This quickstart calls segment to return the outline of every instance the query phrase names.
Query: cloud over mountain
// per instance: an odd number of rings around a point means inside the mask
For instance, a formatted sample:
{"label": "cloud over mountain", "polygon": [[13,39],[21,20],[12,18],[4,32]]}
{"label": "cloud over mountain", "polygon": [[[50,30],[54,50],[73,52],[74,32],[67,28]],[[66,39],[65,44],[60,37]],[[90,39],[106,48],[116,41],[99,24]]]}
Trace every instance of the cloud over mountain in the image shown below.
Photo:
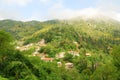
{"label": "cloud over mountain", "polygon": [[68,19],[76,17],[80,17],[89,18],[100,17],[102,15],[115,19],[120,21],[120,7],[119,5],[120,1],[118,0],[86,0],[82,1],[84,0],[67,1],[63,0],[0,0],[0,19],[8,19],[25,20],[40,20],[57,19]]}

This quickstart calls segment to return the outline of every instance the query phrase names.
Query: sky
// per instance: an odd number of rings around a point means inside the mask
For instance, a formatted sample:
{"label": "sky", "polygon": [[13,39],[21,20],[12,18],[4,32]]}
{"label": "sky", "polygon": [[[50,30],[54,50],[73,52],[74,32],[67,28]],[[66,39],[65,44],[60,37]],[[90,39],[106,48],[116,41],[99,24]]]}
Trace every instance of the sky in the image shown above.
{"label": "sky", "polygon": [[0,20],[7,19],[19,20],[24,21],[36,20],[41,21],[49,20],[54,19],[69,19],[81,16],[84,17],[88,18],[91,17],[99,16],[103,15],[120,21],[120,0],[0,0]]}

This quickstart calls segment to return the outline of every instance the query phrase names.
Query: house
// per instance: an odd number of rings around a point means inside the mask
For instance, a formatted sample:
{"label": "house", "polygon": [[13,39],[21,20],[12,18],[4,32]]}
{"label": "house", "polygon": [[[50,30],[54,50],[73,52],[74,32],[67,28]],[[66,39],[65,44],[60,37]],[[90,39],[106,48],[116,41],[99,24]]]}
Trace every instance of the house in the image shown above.
{"label": "house", "polygon": [[35,52],[31,55],[35,56],[39,56],[40,58],[40,53],[39,52]]}
{"label": "house", "polygon": [[85,53],[85,56],[91,56],[91,53]]}
{"label": "house", "polygon": [[27,48],[33,46],[33,43],[26,45]]}
{"label": "house", "polygon": [[19,50],[21,48],[18,46],[15,48]]}
{"label": "house", "polygon": [[77,45],[78,44],[75,40],[73,43]]}
{"label": "house", "polygon": [[73,63],[67,62],[69,63],[65,63],[65,68],[68,69],[73,68]]}
{"label": "house", "polygon": [[55,59],[53,58],[41,58],[41,60],[48,62],[51,62]]}
{"label": "house", "polygon": [[20,51],[24,51],[29,49],[25,46],[23,46],[19,48]]}
{"label": "house", "polygon": [[58,67],[61,67],[62,65],[62,63],[61,62],[57,62]]}
{"label": "house", "polygon": [[48,54],[40,53],[36,51],[32,53],[32,56],[37,56],[41,58],[49,57],[48,56]]}
{"label": "house", "polygon": [[33,43],[23,46],[18,46],[15,48],[21,51],[29,50],[33,45]]}
{"label": "house", "polygon": [[42,40],[37,43],[37,45],[42,46],[46,46],[45,41],[43,38]]}
{"label": "house", "polygon": [[56,53],[56,58],[64,58],[65,56],[65,52],[61,52],[57,54]]}
{"label": "house", "polygon": [[79,52],[73,51],[68,51],[68,53],[74,56],[79,56]]}

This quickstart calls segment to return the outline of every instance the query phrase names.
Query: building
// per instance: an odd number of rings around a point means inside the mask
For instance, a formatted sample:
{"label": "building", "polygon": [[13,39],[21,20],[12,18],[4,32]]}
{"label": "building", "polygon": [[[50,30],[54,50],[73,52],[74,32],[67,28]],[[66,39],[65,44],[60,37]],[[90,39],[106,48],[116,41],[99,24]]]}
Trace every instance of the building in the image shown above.
{"label": "building", "polygon": [[41,58],[41,60],[48,62],[51,62],[55,59],[53,58]]}
{"label": "building", "polygon": [[65,56],[65,52],[61,52],[57,54],[56,53],[56,58],[64,58]]}
{"label": "building", "polygon": [[91,56],[91,53],[85,53],[85,56]]}
{"label": "building", "polygon": [[79,56],[79,52],[73,51],[68,51],[68,53],[74,56]]}
{"label": "building", "polygon": [[73,63],[67,62],[69,63],[65,63],[65,68],[68,69],[73,68]]}

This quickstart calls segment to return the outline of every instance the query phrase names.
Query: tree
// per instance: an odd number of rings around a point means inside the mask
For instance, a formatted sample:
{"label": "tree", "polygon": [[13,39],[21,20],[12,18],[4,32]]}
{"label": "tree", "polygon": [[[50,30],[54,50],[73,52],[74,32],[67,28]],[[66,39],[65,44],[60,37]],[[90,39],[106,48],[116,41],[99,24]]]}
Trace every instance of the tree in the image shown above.
{"label": "tree", "polygon": [[114,47],[112,52],[114,64],[117,68],[120,68],[120,46],[115,46],[117,47]]}
{"label": "tree", "polygon": [[8,33],[4,31],[0,30],[0,58],[1,62],[4,62],[5,59],[10,56],[11,53],[15,53],[12,51],[14,50],[14,46],[13,42],[14,40],[12,36]]}
{"label": "tree", "polygon": [[0,80],[9,80],[6,78],[2,78],[4,77],[0,76]]}
{"label": "tree", "polygon": [[112,64],[108,64],[110,63],[103,65],[100,67],[96,69],[96,70],[91,77],[90,80],[117,80],[117,75],[115,66]]}
{"label": "tree", "polygon": [[12,50],[14,46],[13,45],[13,40],[14,40],[12,36],[8,33],[4,31],[0,30],[0,53],[6,53],[6,51],[11,50]]}
{"label": "tree", "polygon": [[113,58],[113,63],[116,67],[117,68],[118,80],[120,79],[120,45],[115,47],[114,47],[112,52]]}
{"label": "tree", "polygon": [[51,45],[47,45],[47,46],[40,47],[42,48],[38,51],[41,53],[44,53],[49,55],[49,57],[54,57],[56,53],[60,52],[58,51],[60,50]]}
{"label": "tree", "polygon": [[75,65],[79,72],[80,73],[85,69],[87,68],[87,60],[85,58],[81,58],[81,56],[79,59],[75,61]]}
{"label": "tree", "polygon": [[73,58],[73,55],[68,53],[66,53],[64,58],[62,59],[65,61],[72,62]]}

